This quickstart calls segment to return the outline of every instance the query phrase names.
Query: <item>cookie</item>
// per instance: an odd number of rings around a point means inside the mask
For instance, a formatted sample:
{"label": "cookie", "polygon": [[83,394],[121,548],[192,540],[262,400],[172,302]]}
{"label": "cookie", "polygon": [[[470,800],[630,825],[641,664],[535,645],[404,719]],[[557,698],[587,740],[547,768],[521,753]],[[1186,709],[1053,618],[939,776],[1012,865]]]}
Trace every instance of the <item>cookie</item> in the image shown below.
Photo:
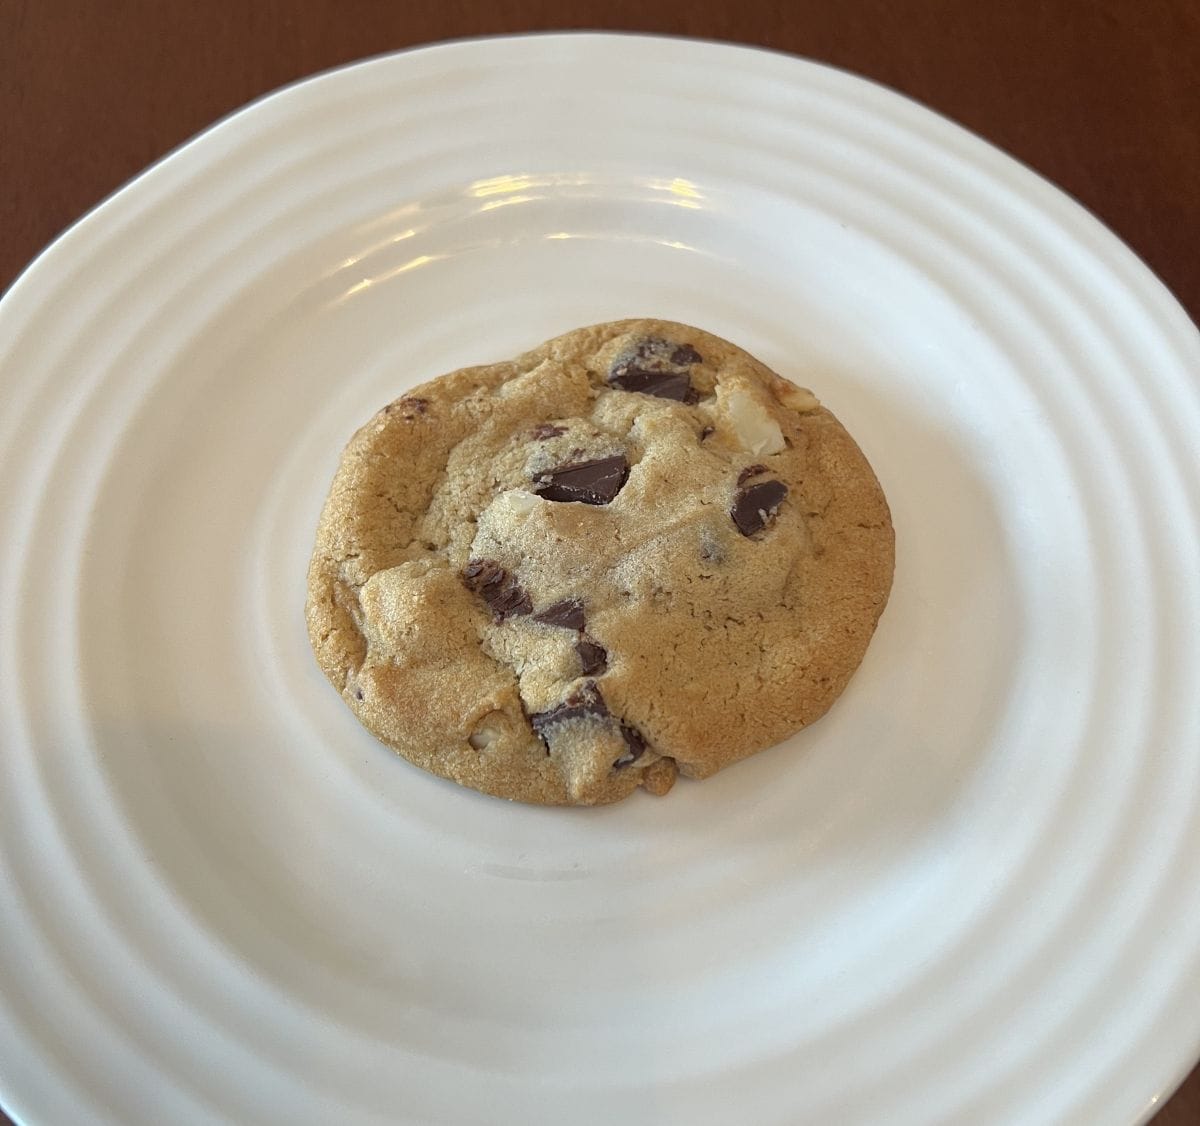
{"label": "cookie", "polygon": [[629,320],[576,329],[511,361],[459,370],[417,388],[380,410],[346,446],[321,517],[308,579],[307,624],[318,664],[359,719],[374,735],[419,767],[490,794],[538,804],[595,804],[616,801],[639,787],[665,794],[679,774],[699,779],[780,741],[826,713],[860,663],[891,589],[894,543],[888,505],[867,461],[851,437],[811,393],[787,381],[729,342],[695,328],[658,320]]}

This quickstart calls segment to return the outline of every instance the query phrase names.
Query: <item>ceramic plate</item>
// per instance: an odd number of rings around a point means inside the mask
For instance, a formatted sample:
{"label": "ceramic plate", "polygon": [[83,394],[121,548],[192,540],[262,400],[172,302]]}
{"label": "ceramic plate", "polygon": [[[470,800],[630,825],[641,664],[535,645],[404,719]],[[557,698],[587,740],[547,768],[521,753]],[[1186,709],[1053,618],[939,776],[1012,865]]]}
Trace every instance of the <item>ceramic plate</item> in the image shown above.
{"label": "ceramic plate", "polygon": [[[1200,661],[1200,527],[1195,452],[1200,425],[1200,338],[1165,290],[1118,240],[1052,187],[974,137],[891,92],[799,59],[698,42],[584,35],[464,42],[383,58],[299,84],[239,112],[137,179],[53,244],[0,303],[0,570],[1,1100],[24,1123],[400,1123],[851,1124],[1131,1124],[1150,1114],[1200,1050]],[[359,423],[410,385],[461,365],[505,358],[573,326],[642,314],[692,322],[729,338],[820,395],[861,442],[887,490],[899,539],[894,594],[863,668],[829,716],[800,736],[712,779],[591,811],[512,806],[424,775],[374,743],[318,674],[303,629],[304,574],[319,508],[343,443]]]}

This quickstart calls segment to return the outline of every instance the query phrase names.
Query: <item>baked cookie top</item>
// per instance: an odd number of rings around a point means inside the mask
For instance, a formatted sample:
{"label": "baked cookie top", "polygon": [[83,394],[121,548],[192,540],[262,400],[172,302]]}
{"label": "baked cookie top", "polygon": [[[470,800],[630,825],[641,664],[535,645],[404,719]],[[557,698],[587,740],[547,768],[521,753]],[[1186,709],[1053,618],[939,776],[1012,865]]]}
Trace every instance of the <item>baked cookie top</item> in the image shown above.
{"label": "baked cookie top", "polygon": [[825,713],[859,665],[890,591],[895,546],[888,506],[874,474],[855,442],[818,400],[725,340],[689,326],[658,320],[625,320],[569,331],[514,360],[456,371],[414,389],[379,411],[347,444],[322,513],[308,579],[307,624],[318,663],[362,723],[412,764],[499,797],[546,804],[597,804],[621,799],[639,786],[664,794],[679,773],[699,779],[783,739]]}

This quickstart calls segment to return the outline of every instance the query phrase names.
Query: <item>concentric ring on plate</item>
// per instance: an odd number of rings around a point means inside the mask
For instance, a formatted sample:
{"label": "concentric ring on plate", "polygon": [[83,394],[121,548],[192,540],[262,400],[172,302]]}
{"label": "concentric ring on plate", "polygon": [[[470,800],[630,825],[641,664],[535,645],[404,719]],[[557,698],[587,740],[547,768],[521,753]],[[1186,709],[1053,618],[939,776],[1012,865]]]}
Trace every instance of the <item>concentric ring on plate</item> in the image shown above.
{"label": "concentric ring on plate", "polygon": [[[1107,234],[1013,164],[895,96],[818,67],[728,47],[591,37],[462,45],[380,61],[293,89],[232,120],[129,188],[52,250],[0,305],[0,326],[29,383],[3,459],[5,537],[3,663],[20,674],[0,695],[5,747],[4,879],[25,898],[3,954],[2,1054],[90,1107],[123,1105],[103,1075],[143,1075],[172,1107],[253,1120],[264,1108],[372,1120],[397,1106],[390,1080],[420,1068],[423,1097],[465,1107],[501,1085],[520,1108],[536,1065],[541,1108],[570,1108],[585,1085],[597,1115],[625,1112],[654,1089],[668,1121],[716,1121],[715,1089],[769,1121],[887,1102],[899,1123],[936,1112],[973,1120],[1091,1110],[1088,1121],[1128,1121],[1177,1071],[1198,1030],[1171,993],[1196,974],[1199,920],[1172,890],[1196,878],[1195,650],[1181,630],[1197,611],[1196,581],[1176,563],[1197,547],[1196,493],[1184,452],[1197,423],[1194,335]],[[620,302],[675,301],[704,323],[744,325],[767,363],[827,365],[841,410],[859,418],[901,497],[897,526],[947,537],[971,566],[954,567],[926,536],[915,544],[902,608],[849,718],[832,725],[757,804],[734,781],[663,828],[633,810],[563,829],[551,816],[503,817],[378,759],[329,717],[286,612],[296,545],[316,514],[301,462],[287,458],[423,374],[503,353],[610,312],[590,307],[622,283]],[[463,130],[452,145],[403,110],[414,91],[440,100]],[[737,98],[697,115],[710,59],[739,77]],[[28,1006],[54,989],[52,1046],[30,1051]],[[451,291],[489,340],[454,345],[443,311]],[[530,73],[572,76],[569,96],[531,107],[524,90]],[[384,329],[406,345],[394,375],[363,336]],[[566,128],[586,102],[596,135],[621,138],[600,148]],[[486,167],[465,158],[501,128],[509,143]],[[34,1114],[39,1096],[4,1076],[13,1108]],[[619,73],[627,100],[589,99]],[[927,671],[954,678],[959,696],[931,691]],[[529,942],[547,955],[530,990]],[[88,1031],[95,1064],[72,1041],[72,1027]],[[612,1040],[614,998],[629,1018]],[[540,157],[547,184],[525,186]]]}

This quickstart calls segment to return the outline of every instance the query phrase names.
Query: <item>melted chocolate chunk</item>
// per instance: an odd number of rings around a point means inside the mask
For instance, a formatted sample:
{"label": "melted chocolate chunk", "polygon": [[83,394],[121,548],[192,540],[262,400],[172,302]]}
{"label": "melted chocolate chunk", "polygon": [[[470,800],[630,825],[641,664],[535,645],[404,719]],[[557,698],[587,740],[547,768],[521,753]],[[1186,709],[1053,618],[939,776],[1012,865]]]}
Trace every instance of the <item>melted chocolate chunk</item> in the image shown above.
{"label": "melted chocolate chunk", "polygon": [[531,435],[538,440],[546,440],[566,433],[565,427],[549,423],[543,423],[534,428]]}
{"label": "melted chocolate chunk", "polygon": [[513,576],[497,563],[491,560],[470,560],[461,573],[468,588],[484,599],[493,611],[494,619],[497,623],[514,614],[529,614],[532,610],[532,604],[528,595]]}
{"label": "melted chocolate chunk", "polygon": [[661,338],[642,339],[632,351],[622,354],[611,367],[606,380],[610,385],[626,391],[646,394],[691,404],[698,401],[699,395],[692,386],[685,367],[702,362],[702,358],[690,344],[679,345]]}
{"label": "melted chocolate chunk", "polygon": [[603,674],[607,669],[607,651],[588,637],[582,637],[576,642],[575,649],[580,659],[583,675],[587,676]]}
{"label": "melted chocolate chunk", "polygon": [[542,473],[535,480],[534,493],[548,500],[563,502],[575,501],[593,505],[605,505],[611,502],[626,482],[629,470],[628,463],[623,454],[610,457],[590,460],[566,465]]}
{"label": "melted chocolate chunk", "polygon": [[[532,728],[546,741],[549,731],[557,724],[574,719],[589,718],[604,720],[612,718],[610,713],[594,681],[586,681],[560,704],[546,712],[537,713],[529,717]],[[614,762],[614,768],[626,767],[642,756],[647,746],[645,739],[634,726],[618,720],[620,733],[628,749]]]}
{"label": "melted chocolate chunk", "polygon": [[585,618],[583,604],[577,599],[567,599],[558,602],[533,616],[535,621],[572,630],[581,631],[585,628]]}
{"label": "melted chocolate chunk", "polygon": [[656,371],[630,366],[610,376],[608,382],[613,386],[629,392],[636,392],[690,404],[697,402],[699,397],[686,373]]}
{"label": "melted chocolate chunk", "polygon": [[762,465],[753,465],[743,469],[740,473],[737,479],[737,485],[741,485],[750,478],[764,474],[769,471],[767,467]]}
{"label": "melted chocolate chunk", "polygon": [[645,740],[639,731],[631,725],[625,723],[621,723],[620,731],[628,749],[614,764],[614,768],[623,768],[635,762],[646,751],[646,744]]}
{"label": "melted chocolate chunk", "polygon": [[736,493],[730,515],[742,536],[750,536],[763,529],[771,522],[788,492],[787,486],[777,480],[771,479],[739,489]]}
{"label": "melted chocolate chunk", "polygon": [[587,681],[572,693],[560,704],[546,712],[536,713],[529,717],[531,725],[536,732],[544,737],[548,728],[569,720],[583,718],[605,719],[611,715],[594,681]]}
{"label": "melted chocolate chunk", "polygon": [[641,366],[660,370],[664,365],[687,366],[702,362],[702,358],[690,343],[679,344],[661,337],[642,337],[632,349],[625,352],[618,359],[618,364],[622,362],[641,361]]}

